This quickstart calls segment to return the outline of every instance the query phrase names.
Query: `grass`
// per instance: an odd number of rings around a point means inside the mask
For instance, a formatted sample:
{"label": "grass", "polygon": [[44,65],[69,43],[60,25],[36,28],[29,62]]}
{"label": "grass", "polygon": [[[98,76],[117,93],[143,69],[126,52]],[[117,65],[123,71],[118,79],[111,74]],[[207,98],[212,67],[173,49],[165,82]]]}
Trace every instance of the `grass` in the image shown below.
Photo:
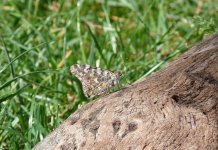
{"label": "grass", "polygon": [[76,63],[87,64],[114,71],[121,70],[126,78],[122,82],[123,86],[127,85],[160,69],[168,63],[183,53],[194,44],[200,41],[206,36],[214,33],[218,30],[215,22],[218,22],[218,3],[212,0],[189,0],[169,1],[157,0],[140,0],[136,1],[126,0],[92,0],[88,1],[82,0],[74,1],[66,0],[48,1],[32,0],[1,0],[0,5],[0,106],[0,149],[30,149],[64,121],[69,115],[85,104],[89,102],[83,95],[80,82],[70,74],[69,69],[71,65]]}

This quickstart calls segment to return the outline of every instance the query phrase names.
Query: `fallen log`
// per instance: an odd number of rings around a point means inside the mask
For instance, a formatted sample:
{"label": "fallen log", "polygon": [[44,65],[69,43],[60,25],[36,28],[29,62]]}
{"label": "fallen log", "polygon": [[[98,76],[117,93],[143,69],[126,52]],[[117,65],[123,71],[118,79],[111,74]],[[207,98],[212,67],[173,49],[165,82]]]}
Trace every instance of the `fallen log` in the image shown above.
{"label": "fallen log", "polygon": [[174,149],[195,150],[217,150],[218,148],[218,56],[218,34],[208,38],[184,54],[165,68],[158,72],[146,78],[139,82],[129,86],[117,92],[102,97],[88,104],[72,114],[69,118],[42,141],[34,147],[35,150],[66,149],[85,149],[90,150],[109,149],[113,150],[130,149],[144,150],[153,149],[161,149],[176,150]]}

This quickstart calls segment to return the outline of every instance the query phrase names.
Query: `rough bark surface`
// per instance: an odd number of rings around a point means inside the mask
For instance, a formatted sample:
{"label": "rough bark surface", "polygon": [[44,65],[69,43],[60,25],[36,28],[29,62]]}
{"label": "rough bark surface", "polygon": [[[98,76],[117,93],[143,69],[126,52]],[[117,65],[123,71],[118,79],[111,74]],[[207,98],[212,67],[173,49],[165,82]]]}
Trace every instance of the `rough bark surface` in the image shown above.
{"label": "rough bark surface", "polygon": [[33,149],[38,150],[48,150],[52,149],[61,150],[74,149],[81,150],[98,150],[102,149],[111,150],[120,150],[124,149],[135,150],[165,149],[170,150],[218,150],[218,33],[197,45],[170,64],[164,69],[146,78],[139,82],[129,86],[117,92],[102,97],[92,102],[80,109],[69,117],[65,122],[42,141]]}

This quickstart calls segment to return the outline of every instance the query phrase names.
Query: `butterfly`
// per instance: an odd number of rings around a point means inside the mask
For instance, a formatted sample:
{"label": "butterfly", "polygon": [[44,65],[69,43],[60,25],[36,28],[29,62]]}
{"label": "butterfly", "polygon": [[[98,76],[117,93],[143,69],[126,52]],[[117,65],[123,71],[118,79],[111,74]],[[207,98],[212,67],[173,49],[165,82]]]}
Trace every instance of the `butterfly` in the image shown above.
{"label": "butterfly", "polygon": [[100,95],[105,93],[111,89],[113,87],[118,84],[121,78],[122,74],[121,72],[112,72],[108,70],[104,70],[100,68],[94,68],[89,65],[75,64],[76,65],[72,65],[70,69],[71,73],[75,76],[81,81],[84,93],[86,97],[91,98],[97,95]]}

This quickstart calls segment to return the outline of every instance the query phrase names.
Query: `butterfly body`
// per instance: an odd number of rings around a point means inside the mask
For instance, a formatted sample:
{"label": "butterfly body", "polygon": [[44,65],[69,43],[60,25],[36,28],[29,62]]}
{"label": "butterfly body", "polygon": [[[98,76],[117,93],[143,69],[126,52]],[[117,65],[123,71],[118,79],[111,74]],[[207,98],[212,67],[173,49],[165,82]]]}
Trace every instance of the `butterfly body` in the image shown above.
{"label": "butterfly body", "polygon": [[84,95],[85,93],[86,97],[93,97],[97,95],[100,95],[105,93],[113,87],[118,84],[120,79],[122,75],[120,72],[113,72],[99,68],[94,68],[88,65],[87,65],[76,64],[71,66],[71,73],[77,77],[81,82],[83,87]]}

